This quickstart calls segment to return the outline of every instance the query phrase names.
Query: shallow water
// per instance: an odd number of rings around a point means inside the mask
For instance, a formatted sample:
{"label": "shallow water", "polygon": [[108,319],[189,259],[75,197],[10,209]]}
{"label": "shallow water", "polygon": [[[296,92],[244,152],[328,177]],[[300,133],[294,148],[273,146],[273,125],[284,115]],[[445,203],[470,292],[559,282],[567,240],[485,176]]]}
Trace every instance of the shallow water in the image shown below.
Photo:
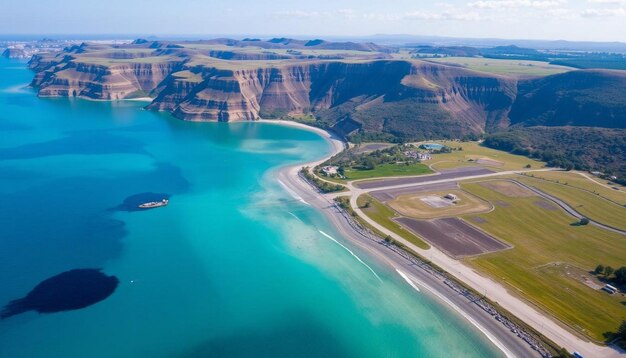
{"label": "shallow water", "polygon": [[[215,356],[242,357],[258,356],[279,357],[378,357],[382,356],[469,357],[501,356],[500,352],[464,320],[424,292],[416,292],[394,270],[382,266],[343,239],[320,214],[292,197],[273,180],[272,170],[284,165],[312,160],[331,149],[317,134],[293,128],[261,123],[190,123],[141,109],[142,103],[128,102],[111,103],[61,99],[38,99],[32,91],[23,88],[33,76],[23,63],[2,59],[0,63],[0,242],[0,305],[21,297],[46,278],[76,268],[101,268],[121,281],[115,292],[103,301],[83,309],[49,314],[25,313],[0,321],[0,357],[196,357]],[[143,211],[123,210],[125,204],[151,192],[171,196],[168,207]]]}

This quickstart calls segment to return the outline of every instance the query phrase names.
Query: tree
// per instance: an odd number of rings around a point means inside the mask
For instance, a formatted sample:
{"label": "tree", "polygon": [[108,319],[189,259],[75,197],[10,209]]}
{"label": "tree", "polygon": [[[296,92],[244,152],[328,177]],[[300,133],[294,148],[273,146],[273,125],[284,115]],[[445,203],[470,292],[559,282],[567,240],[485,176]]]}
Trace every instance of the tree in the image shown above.
{"label": "tree", "polygon": [[528,164],[524,167],[527,169],[531,168],[531,164]]}
{"label": "tree", "polygon": [[373,158],[369,158],[369,157],[364,161],[363,166],[364,168],[368,170],[372,170],[375,169],[376,165],[376,163]]}
{"label": "tree", "polygon": [[585,217],[584,217],[580,219],[579,225],[585,225],[589,224],[589,219]]}
{"label": "tree", "polygon": [[557,358],[569,358],[573,356],[565,349],[565,348],[561,348],[558,353]]}
{"label": "tree", "polygon": [[605,269],[605,267],[601,264],[600,264],[595,268],[594,273],[595,274],[597,275],[603,273]]}
{"label": "tree", "polygon": [[607,278],[611,276],[615,270],[610,266],[606,266],[604,270],[604,274]]}
{"label": "tree", "polygon": [[620,283],[625,283],[626,281],[626,267],[623,266],[618,269],[615,272],[616,281]]}
{"label": "tree", "polygon": [[621,338],[624,339],[626,338],[626,320],[624,320],[621,324],[619,328],[618,329],[617,335]]}

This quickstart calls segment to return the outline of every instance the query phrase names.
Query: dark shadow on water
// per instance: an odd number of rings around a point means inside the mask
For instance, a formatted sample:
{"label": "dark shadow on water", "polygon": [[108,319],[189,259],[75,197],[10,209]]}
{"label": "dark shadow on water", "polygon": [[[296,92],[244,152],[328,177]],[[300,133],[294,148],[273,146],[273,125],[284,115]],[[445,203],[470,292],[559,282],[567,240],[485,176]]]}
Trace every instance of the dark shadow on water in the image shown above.
{"label": "dark shadow on water", "polygon": [[31,127],[21,123],[5,119],[6,118],[0,118],[0,132],[11,131],[21,131],[30,129]]}
{"label": "dark shadow on water", "polygon": [[74,269],[49,278],[40,283],[24,297],[9,302],[0,313],[2,319],[33,310],[40,313],[50,313],[80,309],[92,305],[105,299],[113,293],[119,284],[118,278],[114,276],[108,276],[99,269]]}
{"label": "dark shadow on water", "polygon": [[[102,267],[109,260],[118,256],[123,251],[124,239],[128,233],[124,222],[113,217],[114,212],[106,209],[120,205],[130,194],[150,192],[178,195],[187,191],[190,185],[177,166],[166,163],[158,163],[150,170],[135,172],[122,172],[100,177],[69,177],[43,181],[16,191],[5,193],[0,201],[0,213],[10,213],[0,217],[0,297],[9,300],[8,294],[19,297],[20,291],[14,290],[21,278],[44,277],[51,272],[61,272],[70,267]],[[0,169],[9,171],[0,175],[17,180],[25,173],[11,172],[12,168],[3,165]],[[9,184],[14,180],[5,180]],[[38,171],[31,174],[38,175]]]}
{"label": "dark shadow on water", "polygon": [[165,193],[161,193],[145,192],[143,193],[136,194],[128,197],[119,205],[108,210],[117,211],[124,211],[128,212],[141,211],[146,211],[146,209],[142,209],[137,206],[144,203],[156,201],[160,201],[164,199],[169,199],[172,195]]}
{"label": "dark shadow on water", "polygon": [[346,357],[353,356],[350,351],[330,330],[307,314],[302,312],[295,312],[286,316],[297,317],[282,323],[268,323],[268,327],[255,329],[244,328],[238,332],[216,338],[180,355],[186,357],[313,357]]}
{"label": "dark shadow on water", "polygon": [[11,148],[0,149],[0,160],[13,159],[25,159],[68,154],[90,155],[99,154],[128,153],[133,153],[146,154],[143,142],[130,138],[102,132],[82,132],[78,133],[73,133],[66,137],[49,141],[29,144],[24,145]]}

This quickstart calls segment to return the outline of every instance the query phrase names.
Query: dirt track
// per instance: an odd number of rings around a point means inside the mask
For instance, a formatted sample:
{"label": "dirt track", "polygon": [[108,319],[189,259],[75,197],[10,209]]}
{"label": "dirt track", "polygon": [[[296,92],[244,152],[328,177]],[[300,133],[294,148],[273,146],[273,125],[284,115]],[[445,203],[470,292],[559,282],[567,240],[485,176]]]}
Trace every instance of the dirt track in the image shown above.
{"label": "dirt track", "polygon": [[502,250],[511,247],[511,246],[498,240],[478,229],[457,218],[448,218],[433,220],[419,220],[403,217],[394,219],[432,244],[453,257],[457,258],[482,254]]}

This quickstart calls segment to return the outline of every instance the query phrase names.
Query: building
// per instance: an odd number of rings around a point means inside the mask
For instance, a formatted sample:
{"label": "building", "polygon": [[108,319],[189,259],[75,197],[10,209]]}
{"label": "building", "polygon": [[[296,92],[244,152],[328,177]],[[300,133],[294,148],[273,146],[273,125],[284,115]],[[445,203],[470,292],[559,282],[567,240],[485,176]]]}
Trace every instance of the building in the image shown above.
{"label": "building", "polygon": [[429,160],[431,159],[431,155],[429,153],[419,152],[412,150],[408,150],[403,152],[404,156],[408,158],[414,159],[422,161],[425,160]]}
{"label": "building", "polygon": [[421,152],[417,153],[417,159],[421,160],[419,161],[430,160],[432,158],[430,154],[428,153],[424,153]]}
{"label": "building", "polygon": [[325,175],[328,176],[332,176],[337,175],[338,171],[337,173],[338,167],[336,166],[325,166],[321,168],[321,172]]}
{"label": "building", "polygon": [[614,294],[618,292],[618,289],[615,287],[609,284],[606,284],[602,289],[611,294]]}
{"label": "building", "polygon": [[444,148],[445,146],[441,144],[435,143],[425,143],[420,145],[420,148],[431,151],[438,151]]}
{"label": "building", "polygon": [[454,201],[458,201],[459,200],[457,196],[451,193],[449,193],[445,195],[444,198],[450,200],[454,202]]}

